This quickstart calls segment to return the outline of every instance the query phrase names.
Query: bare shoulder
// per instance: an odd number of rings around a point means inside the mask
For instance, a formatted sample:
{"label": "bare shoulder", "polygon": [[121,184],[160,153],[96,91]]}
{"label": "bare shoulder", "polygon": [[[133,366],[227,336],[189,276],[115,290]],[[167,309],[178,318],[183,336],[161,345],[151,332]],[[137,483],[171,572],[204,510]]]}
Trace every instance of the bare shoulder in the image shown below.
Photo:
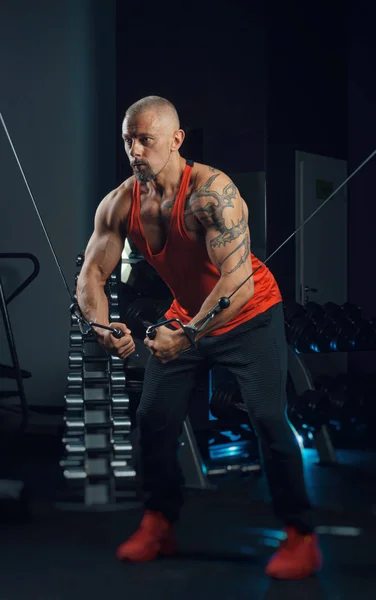
{"label": "bare shoulder", "polygon": [[204,186],[209,187],[215,189],[223,184],[231,183],[231,179],[224,172],[219,169],[215,168],[211,166],[199,163],[195,163],[193,169],[193,175],[194,187],[192,193],[196,192]]}
{"label": "bare shoulder", "polygon": [[100,221],[104,225],[111,228],[123,223],[127,219],[130,208],[134,177],[130,177],[116,188],[110,192],[103,198],[98,207],[96,213],[96,222]]}
{"label": "bare shoulder", "polygon": [[194,210],[200,207],[212,205],[223,208],[239,206],[242,210],[247,211],[246,205],[238,189],[233,181],[225,172],[210,166],[198,163],[195,163],[193,171],[193,179],[194,183],[190,200],[191,209]]}

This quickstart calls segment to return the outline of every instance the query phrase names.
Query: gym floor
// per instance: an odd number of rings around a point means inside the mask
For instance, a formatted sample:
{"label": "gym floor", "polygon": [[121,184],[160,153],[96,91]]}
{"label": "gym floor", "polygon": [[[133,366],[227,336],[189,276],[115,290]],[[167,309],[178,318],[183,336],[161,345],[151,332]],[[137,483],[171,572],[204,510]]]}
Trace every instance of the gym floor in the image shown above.
{"label": "gym floor", "polygon": [[55,508],[56,491],[62,484],[59,466],[59,448],[55,441],[39,438],[38,445],[27,442],[27,452],[19,446],[20,459],[14,460],[9,472],[12,477],[22,477],[31,487],[33,513],[30,522],[23,524],[4,524],[0,526],[1,544],[0,600],[64,600],[133,598],[139,600],[251,600],[370,600],[375,598],[376,580],[376,495],[374,475],[376,451],[337,451],[339,466],[327,468],[318,466],[316,451],[309,449],[303,451],[309,492],[316,506],[325,566],[319,576],[296,582],[268,581],[263,572],[266,562],[278,543],[281,525],[274,518],[264,477],[219,479],[216,491],[186,491],[186,502],[177,531],[182,552],[177,556],[139,565],[121,564],[115,558],[115,549],[138,525],[142,512],[140,508],[108,513],[70,512]]}

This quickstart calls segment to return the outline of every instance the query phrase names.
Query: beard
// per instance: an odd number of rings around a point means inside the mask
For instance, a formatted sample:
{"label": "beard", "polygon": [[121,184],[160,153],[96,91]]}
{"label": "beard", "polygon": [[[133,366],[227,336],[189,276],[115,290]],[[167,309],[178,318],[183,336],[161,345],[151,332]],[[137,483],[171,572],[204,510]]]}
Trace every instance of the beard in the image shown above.
{"label": "beard", "polygon": [[132,166],[133,171],[134,175],[138,182],[142,183],[146,183],[156,178],[156,174],[152,169],[149,164],[141,163],[143,164],[139,166],[136,164]]}

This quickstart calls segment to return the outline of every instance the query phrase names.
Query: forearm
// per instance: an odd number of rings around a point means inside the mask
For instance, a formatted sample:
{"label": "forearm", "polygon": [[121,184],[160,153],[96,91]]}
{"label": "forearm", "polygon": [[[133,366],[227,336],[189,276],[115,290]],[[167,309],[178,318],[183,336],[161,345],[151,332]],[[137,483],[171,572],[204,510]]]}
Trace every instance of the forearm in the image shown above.
{"label": "forearm", "polygon": [[[109,310],[107,297],[104,290],[104,284],[97,276],[83,272],[81,272],[77,282],[77,289],[76,291],[78,304],[81,311],[86,320],[108,326],[109,324]],[[95,327],[95,331],[99,340],[103,337],[105,331]]]}
{"label": "forearm", "polygon": [[[250,279],[234,294],[230,301],[230,306],[224,309],[212,319],[202,332],[197,334],[195,338],[197,340],[215,330],[222,327],[235,316],[249,299],[253,296],[254,288],[253,279]],[[229,277],[221,277],[209,296],[205,300],[200,310],[190,322],[189,325],[192,326],[200,320],[213,309],[218,302],[219,298],[224,297],[228,297],[236,288],[240,284]]]}

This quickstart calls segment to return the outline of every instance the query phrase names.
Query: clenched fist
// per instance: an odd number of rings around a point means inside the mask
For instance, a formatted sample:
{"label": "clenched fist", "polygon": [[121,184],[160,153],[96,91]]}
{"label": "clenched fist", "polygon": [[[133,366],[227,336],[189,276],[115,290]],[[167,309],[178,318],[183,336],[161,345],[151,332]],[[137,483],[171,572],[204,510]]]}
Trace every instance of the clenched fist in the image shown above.
{"label": "clenched fist", "polygon": [[119,339],[115,338],[110,331],[105,331],[101,342],[105,349],[111,354],[117,356],[123,360],[132,354],[135,350],[135,344],[130,331],[124,323],[112,322],[114,323],[110,323],[110,327],[120,329],[125,335]]}

